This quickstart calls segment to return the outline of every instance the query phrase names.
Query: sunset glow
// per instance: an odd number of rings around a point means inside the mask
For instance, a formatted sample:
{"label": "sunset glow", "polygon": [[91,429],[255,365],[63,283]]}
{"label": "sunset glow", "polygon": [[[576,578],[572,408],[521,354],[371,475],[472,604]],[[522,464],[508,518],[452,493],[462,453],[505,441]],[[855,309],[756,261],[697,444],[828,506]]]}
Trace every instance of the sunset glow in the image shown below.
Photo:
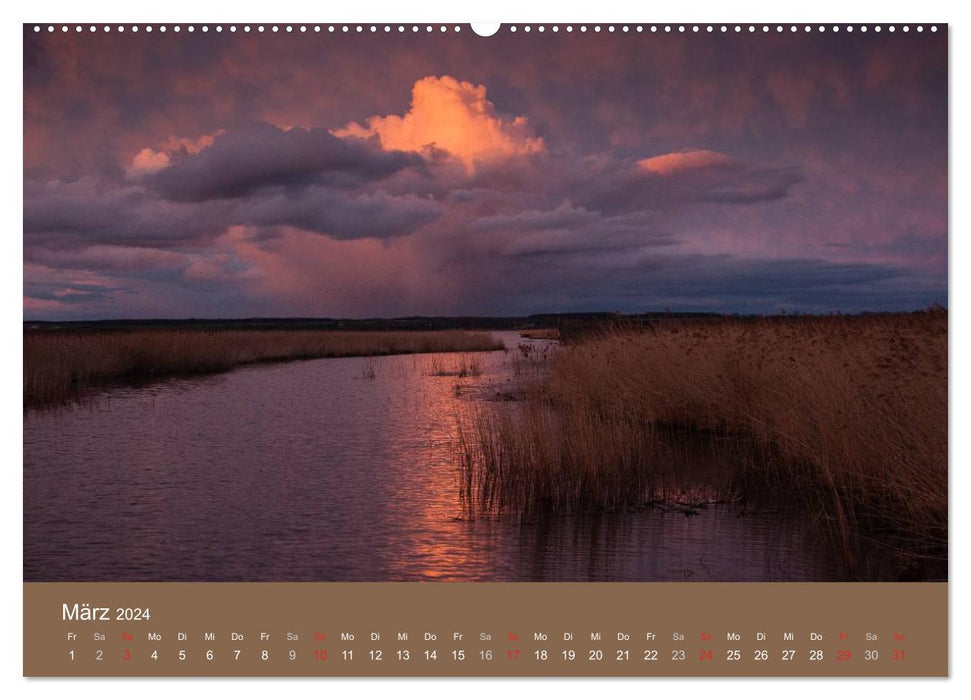
{"label": "sunset glow", "polygon": [[947,303],[947,48],[945,35],[750,36],[742,43],[732,36],[518,36],[503,32],[487,40],[468,33],[433,37],[45,34],[25,33],[24,158],[24,314],[27,319],[290,316],[516,315],[557,311],[707,310],[730,312],[909,310]]}

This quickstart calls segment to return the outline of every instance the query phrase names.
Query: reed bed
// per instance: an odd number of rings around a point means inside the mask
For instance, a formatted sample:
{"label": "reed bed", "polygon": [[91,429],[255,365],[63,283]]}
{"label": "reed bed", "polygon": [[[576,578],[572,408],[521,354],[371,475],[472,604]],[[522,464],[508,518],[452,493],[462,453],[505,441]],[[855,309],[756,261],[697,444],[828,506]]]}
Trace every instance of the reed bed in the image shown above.
{"label": "reed bed", "polygon": [[532,340],[560,340],[560,333],[558,329],[552,328],[542,328],[538,329],[526,330],[520,332],[520,335],[524,338]]}
{"label": "reed bed", "polygon": [[[448,357],[444,355],[431,356],[423,364],[422,370],[424,374],[432,376],[452,376],[461,378],[481,376],[482,368],[479,358],[473,354],[463,353],[457,356]],[[503,346],[497,349],[504,349]]]}
{"label": "reed bed", "polygon": [[910,314],[659,322],[645,328],[615,329],[556,351],[541,379],[519,404],[492,405],[461,420],[459,445],[465,501],[471,511],[572,512],[643,504],[662,466],[656,455],[657,430],[671,427],[717,437],[723,448],[736,450],[746,469],[739,483],[781,499],[806,498],[816,506],[844,541],[862,530],[892,532],[897,547],[917,553],[947,551],[947,312]]}
{"label": "reed bed", "polygon": [[478,352],[504,349],[503,343],[486,332],[456,331],[393,331],[235,330],[212,331],[169,329],[141,329],[120,331],[24,331],[24,407],[53,404],[76,398],[113,381],[129,378],[147,378],[226,371],[236,366],[250,363],[332,357],[373,356],[418,353]]}

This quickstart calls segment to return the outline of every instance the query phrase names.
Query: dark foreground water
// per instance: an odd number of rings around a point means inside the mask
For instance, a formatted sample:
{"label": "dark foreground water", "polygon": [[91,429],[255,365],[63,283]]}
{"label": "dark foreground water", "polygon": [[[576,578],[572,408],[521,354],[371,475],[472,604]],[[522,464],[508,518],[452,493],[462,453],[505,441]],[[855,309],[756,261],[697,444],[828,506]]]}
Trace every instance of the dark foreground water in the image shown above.
{"label": "dark foreground water", "polygon": [[[838,580],[846,578],[840,558],[799,508],[744,511],[716,504],[689,516],[677,508],[654,508],[634,513],[552,518],[523,523],[518,518],[463,520],[453,449],[457,412],[514,388],[513,353],[475,353],[482,375],[457,377],[461,355],[428,355],[362,359],[328,359],[246,367],[225,374],[113,389],[86,406],[24,413],[24,580],[337,581],[457,580],[462,581],[700,581]],[[706,453],[704,471],[732,468]],[[521,342],[516,334],[501,334],[511,349]]]}

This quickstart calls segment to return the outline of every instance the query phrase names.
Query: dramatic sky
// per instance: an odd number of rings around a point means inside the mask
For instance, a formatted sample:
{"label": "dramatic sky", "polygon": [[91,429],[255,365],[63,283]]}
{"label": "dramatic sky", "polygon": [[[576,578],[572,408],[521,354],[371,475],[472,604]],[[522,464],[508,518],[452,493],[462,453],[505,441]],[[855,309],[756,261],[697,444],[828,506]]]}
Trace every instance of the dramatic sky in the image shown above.
{"label": "dramatic sky", "polygon": [[289,316],[515,315],[551,311],[705,310],[771,313],[916,309],[947,302],[947,50],[945,32],[695,34],[502,32],[490,38],[450,33],[186,33],[33,33],[24,33],[24,318],[34,319]]}

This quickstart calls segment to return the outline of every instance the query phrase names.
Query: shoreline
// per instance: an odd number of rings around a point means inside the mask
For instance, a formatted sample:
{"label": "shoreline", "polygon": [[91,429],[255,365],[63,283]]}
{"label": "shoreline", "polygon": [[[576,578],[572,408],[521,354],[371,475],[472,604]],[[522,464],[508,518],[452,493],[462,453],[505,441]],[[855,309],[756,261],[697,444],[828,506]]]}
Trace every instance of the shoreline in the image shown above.
{"label": "shoreline", "polygon": [[128,379],[147,380],[220,373],[242,366],[264,363],[347,357],[370,357],[427,353],[460,353],[505,350],[505,345],[488,332],[456,330],[430,331],[241,330],[191,330],[167,328],[114,331],[56,331],[24,332],[23,410],[53,406],[80,399],[108,384]]}

